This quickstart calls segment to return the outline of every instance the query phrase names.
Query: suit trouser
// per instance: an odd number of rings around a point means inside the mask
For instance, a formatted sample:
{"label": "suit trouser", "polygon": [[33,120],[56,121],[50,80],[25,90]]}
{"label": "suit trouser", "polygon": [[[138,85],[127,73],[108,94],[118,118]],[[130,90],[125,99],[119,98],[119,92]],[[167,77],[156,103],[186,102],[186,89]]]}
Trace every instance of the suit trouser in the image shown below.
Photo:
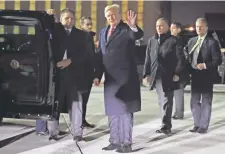
{"label": "suit trouser", "polygon": [[[69,109],[69,114],[70,120],[72,124],[72,132],[73,136],[81,136],[83,135],[82,118],[82,98],[80,93],[78,93],[78,101],[73,101],[72,104],[71,109]],[[55,120],[48,121],[48,128],[50,135],[54,136],[57,135],[58,135],[59,131],[58,126],[59,128],[59,122],[56,118]]]}
{"label": "suit trouser", "polygon": [[83,107],[82,106],[83,110],[83,114],[82,117],[83,123],[86,119],[87,104],[89,99],[89,98],[92,86],[92,83],[87,92],[83,93],[82,93]]}
{"label": "suit trouser", "polygon": [[208,129],[209,124],[211,116],[212,102],[213,96],[213,92],[207,92],[203,93],[199,92],[193,92],[192,90],[191,95],[191,101],[190,106],[191,104],[191,109],[194,121],[194,126],[205,129]]}
{"label": "suit trouser", "polygon": [[157,79],[156,82],[156,90],[158,97],[158,99],[160,107],[160,111],[162,122],[162,127],[167,129],[171,129],[172,127],[171,119],[173,106],[173,91],[169,92],[164,92],[163,90],[162,83],[161,79]]}
{"label": "suit trouser", "polygon": [[180,88],[182,89],[174,90],[174,99],[175,107],[175,111],[174,115],[180,118],[183,118],[184,116],[184,88]]}
{"label": "suit trouser", "polygon": [[110,143],[119,144],[132,144],[132,140],[133,122],[133,113],[129,113],[125,114],[119,115],[114,115],[108,116],[109,125],[110,129],[110,137],[109,141]]}

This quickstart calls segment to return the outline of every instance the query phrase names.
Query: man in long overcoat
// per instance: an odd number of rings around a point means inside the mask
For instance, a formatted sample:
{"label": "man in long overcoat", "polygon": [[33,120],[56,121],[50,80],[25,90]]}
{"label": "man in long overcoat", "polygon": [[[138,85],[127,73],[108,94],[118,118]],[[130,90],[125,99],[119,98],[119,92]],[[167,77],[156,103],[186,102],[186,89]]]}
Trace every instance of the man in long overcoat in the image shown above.
{"label": "man in long overcoat", "polygon": [[[83,133],[82,120],[82,99],[81,94],[87,91],[88,87],[88,83],[85,74],[85,68],[84,68],[87,51],[88,44],[87,43],[87,33],[84,32],[74,27],[75,18],[74,13],[75,12],[67,8],[63,10],[62,9],[60,17],[60,22],[54,24],[54,28],[52,33],[53,41],[52,40],[53,46],[53,55],[56,66],[56,79],[55,77],[56,83],[56,100],[59,101],[57,120],[59,119],[59,113],[69,110],[70,119],[72,124],[72,129],[73,137],[74,141],[81,141]],[[56,128],[50,128],[53,130],[51,134],[54,139],[57,134],[54,130]],[[65,106],[67,107],[65,111]],[[56,125],[52,127],[57,127]]]}
{"label": "man in long overcoat", "polygon": [[99,40],[99,49],[97,53],[96,68],[96,77],[94,80],[94,85],[99,85],[102,76],[104,71],[105,76],[104,91],[105,110],[108,117],[110,130],[110,138],[109,140],[110,144],[102,150],[112,150],[117,149],[117,151],[122,153],[127,152],[131,152],[133,120],[133,113],[141,110],[141,105],[140,86],[135,59],[135,40],[139,39],[143,36],[143,32],[140,28],[135,25],[136,17],[133,11],[128,11],[127,20],[125,24],[121,19],[119,12],[119,6],[115,4],[106,7],[104,13],[109,25],[101,30]]}

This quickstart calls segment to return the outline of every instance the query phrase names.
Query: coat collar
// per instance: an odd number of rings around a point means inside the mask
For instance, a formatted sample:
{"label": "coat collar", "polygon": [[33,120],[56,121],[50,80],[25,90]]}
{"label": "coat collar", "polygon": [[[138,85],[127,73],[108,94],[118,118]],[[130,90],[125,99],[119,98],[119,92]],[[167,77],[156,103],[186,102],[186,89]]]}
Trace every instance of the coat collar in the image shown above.
{"label": "coat collar", "polygon": [[96,33],[92,31],[87,31],[84,29],[80,29],[83,31],[87,33],[93,37],[97,34]]}
{"label": "coat collar", "polygon": [[160,43],[158,44],[161,44],[167,39],[170,37],[171,37],[171,36],[170,32],[166,32],[168,33],[161,34],[160,36],[156,33],[155,35],[155,39],[158,40],[160,38]]}
{"label": "coat collar", "polygon": [[110,25],[107,26],[105,30],[105,34],[104,37],[105,35],[105,40],[107,40],[106,43],[107,41],[106,46],[120,33],[122,28],[123,28],[123,26],[125,23],[121,20],[117,26],[116,27],[114,31],[110,37],[108,41],[107,38],[108,32],[110,28]]}
{"label": "coat collar", "polygon": [[[208,40],[209,36],[208,33],[204,38],[200,48],[199,51],[200,53],[201,51],[205,46]],[[199,37],[197,36],[195,37],[194,38],[192,42],[190,47],[189,54],[190,54],[194,53],[190,50],[193,48],[197,41]]]}

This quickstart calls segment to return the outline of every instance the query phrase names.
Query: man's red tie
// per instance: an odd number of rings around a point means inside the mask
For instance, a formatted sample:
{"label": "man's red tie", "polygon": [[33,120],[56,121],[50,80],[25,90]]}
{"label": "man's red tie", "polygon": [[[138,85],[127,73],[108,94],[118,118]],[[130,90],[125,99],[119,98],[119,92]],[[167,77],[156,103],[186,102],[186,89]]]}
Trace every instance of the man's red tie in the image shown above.
{"label": "man's red tie", "polygon": [[115,27],[113,26],[111,26],[108,32],[108,38],[111,36],[115,29]]}

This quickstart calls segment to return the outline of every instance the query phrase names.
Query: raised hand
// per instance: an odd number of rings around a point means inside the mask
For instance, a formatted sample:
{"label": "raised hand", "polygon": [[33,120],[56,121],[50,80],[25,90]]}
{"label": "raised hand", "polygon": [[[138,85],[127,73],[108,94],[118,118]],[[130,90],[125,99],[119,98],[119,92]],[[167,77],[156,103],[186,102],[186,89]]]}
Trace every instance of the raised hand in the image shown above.
{"label": "raised hand", "polygon": [[130,27],[135,28],[136,26],[136,19],[137,15],[133,12],[135,11],[129,10],[127,13],[127,17],[126,22]]}
{"label": "raised hand", "polygon": [[55,10],[53,9],[49,9],[45,12],[47,12],[47,14],[51,15],[55,15]]}

